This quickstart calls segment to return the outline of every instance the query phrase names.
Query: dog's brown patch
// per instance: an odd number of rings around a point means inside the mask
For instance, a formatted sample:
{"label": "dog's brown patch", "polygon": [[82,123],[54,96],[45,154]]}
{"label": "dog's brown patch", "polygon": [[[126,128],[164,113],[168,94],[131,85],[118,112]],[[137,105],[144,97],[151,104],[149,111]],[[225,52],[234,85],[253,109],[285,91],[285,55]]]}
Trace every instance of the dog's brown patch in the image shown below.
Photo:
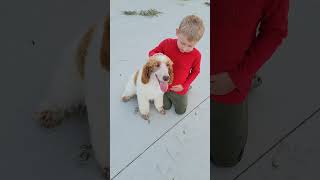
{"label": "dog's brown patch", "polygon": [[96,29],[96,25],[90,27],[86,33],[83,36],[80,41],[80,43],[77,49],[76,56],[76,62],[78,69],[78,71],[80,74],[81,79],[84,79],[85,73],[85,62],[87,55],[88,48],[92,39],[93,34]]}
{"label": "dog's brown patch", "polygon": [[109,48],[109,43],[110,23],[109,16],[106,16],[104,22],[104,30],[103,34],[102,47],[100,53],[100,61],[101,65],[105,70],[110,71],[110,65]]}
{"label": "dog's brown patch", "polygon": [[136,72],[134,76],[134,84],[136,85],[138,75],[139,71],[140,70],[136,71]]}
{"label": "dog's brown patch", "polygon": [[150,57],[148,61],[143,67],[142,71],[142,75],[141,79],[144,84],[147,84],[149,81],[151,73],[155,70],[154,69],[158,66],[160,62],[155,59],[154,57]]}
{"label": "dog's brown patch", "polygon": [[172,84],[174,76],[173,69],[173,62],[169,59],[167,63],[167,65],[169,72],[168,71],[170,78],[168,84]]}

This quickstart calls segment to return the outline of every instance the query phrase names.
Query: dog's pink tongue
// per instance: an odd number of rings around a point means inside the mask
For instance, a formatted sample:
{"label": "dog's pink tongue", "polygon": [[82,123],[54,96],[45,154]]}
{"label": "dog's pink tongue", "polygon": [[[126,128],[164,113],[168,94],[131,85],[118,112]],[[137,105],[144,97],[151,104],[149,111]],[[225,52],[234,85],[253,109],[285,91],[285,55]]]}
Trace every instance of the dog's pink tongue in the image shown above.
{"label": "dog's pink tongue", "polygon": [[160,82],[160,90],[161,88],[162,92],[166,92],[168,88],[168,83],[166,82]]}

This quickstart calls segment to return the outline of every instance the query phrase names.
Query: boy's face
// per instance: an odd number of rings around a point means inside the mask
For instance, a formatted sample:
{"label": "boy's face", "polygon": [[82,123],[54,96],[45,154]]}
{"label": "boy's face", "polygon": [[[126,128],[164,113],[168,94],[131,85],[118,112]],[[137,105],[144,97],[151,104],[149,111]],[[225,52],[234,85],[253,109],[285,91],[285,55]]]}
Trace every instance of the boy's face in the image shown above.
{"label": "boy's face", "polygon": [[179,30],[180,29],[176,29],[177,40],[177,44],[178,48],[180,51],[180,52],[184,53],[191,52],[194,48],[197,43],[197,42],[192,41],[188,41],[187,37],[180,33]]}

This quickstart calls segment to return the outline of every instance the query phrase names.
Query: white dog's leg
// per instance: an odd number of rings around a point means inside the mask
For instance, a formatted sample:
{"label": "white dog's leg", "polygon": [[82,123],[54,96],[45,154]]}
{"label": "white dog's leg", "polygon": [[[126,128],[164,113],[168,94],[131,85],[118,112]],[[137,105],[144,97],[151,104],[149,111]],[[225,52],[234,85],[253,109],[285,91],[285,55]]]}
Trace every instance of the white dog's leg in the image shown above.
{"label": "white dog's leg", "polygon": [[165,114],[165,111],[163,107],[163,95],[160,95],[154,99],[154,103],[156,108],[158,111],[159,112],[162,114]]}
{"label": "white dog's leg", "polygon": [[85,74],[85,98],[87,106],[88,117],[90,136],[90,140],[93,147],[94,152],[94,156],[98,163],[102,169],[109,167],[109,131],[110,133],[109,124],[109,116],[110,112],[109,101],[110,101],[109,96],[110,90],[109,85],[109,81],[110,73],[103,70],[99,61],[100,55],[100,47],[103,34],[103,24],[98,23],[97,30],[93,36],[92,41],[88,49],[88,55],[86,63]]}
{"label": "white dog's leg", "polygon": [[125,89],[121,97],[122,101],[126,102],[130,100],[136,93],[136,86],[134,82],[134,78],[136,73],[138,73],[136,72],[138,71],[134,72],[130,78],[130,79],[127,84]]}
{"label": "white dog's leg", "polygon": [[69,48],[69,54],[64,54],[62,61],[54,73],[49,86],[48,93],[46,97],[40,105],[34,114],[35,118],[39,120],[42,126],[50,128],[56,126],[61,123],[66,114],[74,113],[71,111],[77,111],[76,106],[82,104],[84,99],[84,94],[81,79],[77,71],[76,66],[73,55],[70,52]]}
{"label": "white dog's leg", "polygon": [[140,94],[138,94],[137,97],[139,109],[140,112],[142,117],[146,120],[149,120],[149,100],[147,98]]}

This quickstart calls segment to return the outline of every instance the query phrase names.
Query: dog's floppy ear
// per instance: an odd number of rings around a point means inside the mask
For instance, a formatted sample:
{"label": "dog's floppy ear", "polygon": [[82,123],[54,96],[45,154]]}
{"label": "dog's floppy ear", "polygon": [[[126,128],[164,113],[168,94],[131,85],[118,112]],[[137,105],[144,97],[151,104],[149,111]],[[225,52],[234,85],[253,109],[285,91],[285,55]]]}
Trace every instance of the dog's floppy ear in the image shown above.
{"label": "dog's floppy ear", "polygon": [[152,72],[157,65],[159,63],[152,57],[151,56],[148,60],[148,62],[143,66],[142,73],[142,78],[141,76],[142,83],[146,84],[148,83]]}
{"label": "dog's floppy ear", "polygon": [[168,82],[168,84],[172,84],[174,76],[173,69],[173,62],[170,60],[169,59],[167,63],[168,69],[168,71],[170,78]]}

